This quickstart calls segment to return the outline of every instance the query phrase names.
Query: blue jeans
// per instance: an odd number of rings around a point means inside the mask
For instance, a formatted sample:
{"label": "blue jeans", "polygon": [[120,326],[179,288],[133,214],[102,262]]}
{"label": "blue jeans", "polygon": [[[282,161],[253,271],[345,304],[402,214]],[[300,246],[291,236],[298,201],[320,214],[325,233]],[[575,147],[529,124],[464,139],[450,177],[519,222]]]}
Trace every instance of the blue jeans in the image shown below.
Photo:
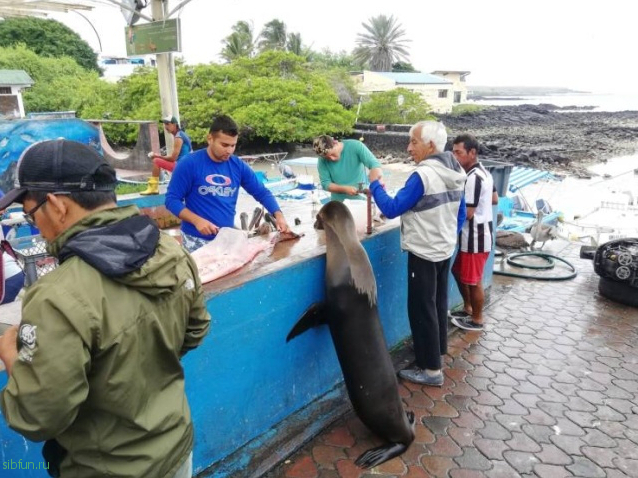
{"label": "blue jeans", "polygon": [[24,284],[24,275],[21,271],[20,273],[13,276],[5,280],[4,289],[4,297],[0,304],[8,303],[14,301],[17,295],[23,286]]}

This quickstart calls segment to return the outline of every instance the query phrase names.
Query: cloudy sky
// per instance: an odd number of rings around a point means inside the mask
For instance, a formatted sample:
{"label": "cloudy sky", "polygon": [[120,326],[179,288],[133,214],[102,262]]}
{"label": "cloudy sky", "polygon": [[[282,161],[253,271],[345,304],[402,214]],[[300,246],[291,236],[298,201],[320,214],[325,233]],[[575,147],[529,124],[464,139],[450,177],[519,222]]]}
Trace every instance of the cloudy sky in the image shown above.
{"label": "cloudy sky", "polygon": [[[221,40],[230,33],[232,25],[241,20],[252,21],[257,34],[266,22],[276,18],[284,22],[289,32],[300,32],[304,42],[315,50],[352,51],[358,34],[363,32],[362,23],[379,14],[394,15],[405,29],[409,42],[410,62],[419,70],[468,70],[472,72],[467,80],[469,85],[518,86],[556,86],[598,92],[622,92],[635,91],[638,74],[638,63],[636,59],[638,2],[630,0],[450,0],[437,2],[394,0],[292,2],[288,0],[193,0],[181,11],[183,46],[182,55],[187,63],[220,62]],[[119,8],[104,6],[85,14],[93,23],[101,39],[103,54],[125,56],[124,20]],[[86,20],[74,13],[53,16],[80,34],[95,50],[99,50],[97,36]],[[171,9],[180,2],[170,0]]]}

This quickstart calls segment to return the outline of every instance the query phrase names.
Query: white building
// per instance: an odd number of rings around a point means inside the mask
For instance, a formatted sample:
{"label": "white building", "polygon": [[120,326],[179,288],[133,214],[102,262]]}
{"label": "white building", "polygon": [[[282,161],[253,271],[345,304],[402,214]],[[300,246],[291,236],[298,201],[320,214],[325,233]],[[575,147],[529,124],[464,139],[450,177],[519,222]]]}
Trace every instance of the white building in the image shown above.
{"label": "white building", "polygon": [[145,66],[156,67],[155,55],[144,55],[146,56],[131,57],[102,56],[98,63],[103,72],[103,78],[108,81],[112,82],[116,82],[122,78],[131,75],[136,68]]}
{"label": "white building", "polygon": [[0,70],[0,119],[11,119],[24,118],[25,114],[22,96],[22,90],[26,88],[30,87],[34,84],[34,80],[23,70]]}
{"label": "white building", "polygon": [[364,70],[363,74],[359,75],[358,82],[355,78],[356,87],[359,93],[364,96],[373,93],[387,91],[401,87],[420,94],[427,103],[431,106],[433,111],[439,113],[450,113],[455,103],[459,103],[467,99],[467,90],[465,86],[465,78],[470,72],[448,72],[436,71],[440,74],[404,72],[376,72]]}

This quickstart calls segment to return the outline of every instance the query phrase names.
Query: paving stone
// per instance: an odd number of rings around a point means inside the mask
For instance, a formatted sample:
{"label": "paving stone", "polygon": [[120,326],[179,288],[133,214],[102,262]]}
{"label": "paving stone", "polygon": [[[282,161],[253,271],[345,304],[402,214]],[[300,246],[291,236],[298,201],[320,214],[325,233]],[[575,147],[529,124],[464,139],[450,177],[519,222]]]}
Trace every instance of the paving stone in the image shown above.
{"label": "paving stone", "polygon": [[517,415],[503,414],[499,414],[494,417],[498,423],[499,423],[509,431],[521,431],[521,426],[527,423],[526,419],[521,416]]}
{"label": "paving stone", "polygon": [[375,467],[370,470],[376,476],[380,475],[391,476],[402,476],[406,474],[408,470],[407,467],[401,459],[400,457],[397,457],[379,465]]}
{"label": "paving stone", "polygon": [[507,374],[513,378],[518,382],[524,381],[530,374],[531,373],[527,370],[525,369],[508,367],[504,370],[506,374]]}
{"label": "paving stone", "polygon": [[589,445],[595,447],[611,448],[617,446],[617,442],[602,432],[596,429],[590,429],[586,435],[582,437],[582,440]]}
{"label": "paving stone", "polygon": [[458,418],[453,419],[452,422],[458,427],[463,428],[476,429],[484,427],[484,422],[476,415],[470,411],[462,411]]}
{"label": "paving stone", "polygon": [[627,459],[622,457],[616,457],[614,460],[614,464],[619,470],[623,472],[628,476],[634,478],[638,477],[638,460],[631,459]]}
{"label": "paving stone", "polygon": [[461,469],[455,469],[450,471],[450,478],[485,478],[486,475],[481,471]]}
{"label": "paving stone", "polygon": [[474,389],[478,391],[487,390],[489,385],[493,382],[488,378],[484,377],[471,376],[466,378],[466,382]]}
{"label": "paving stone", "polygon": [[587,458],[583,457],[574,457],[574,464],[565,467],[576,476],[584,478],[605,478],[605,471],[593,462]]}
{"label": "paving stone", "polygon": [[528,436],[538,443],[551,443],[550,436],[555,435],[555,430],[551,427],[542,425],[538,425],[524,424],[522,427],[522,431]]}
{"label": "paving stone", "polygon": [[447,431],[448,431],[448,435],[452,438],[459,447],[467,447],[472,446],[475,438],[476,434],[474,430],[469,428],[462,428],[454,426],[450,426]]}
{"label": "paving stone", "polygon": [[347,456],[343,449],[338,447],[325,445],[319,445],[312,448],[312,456],[315,462],[321,467],[329,469],[334,469],[334,465],[338,460],[347,458]]}
{"label": "paving stone", "polygon": [[551,444],[542,444],[542,451],[535,455],[540,459],[542,463],[552,465],[568,465],[573,463],[573,459],[562,450],[556,446]]}
{"label": "paving stone", "polygon": [[522,406],[522,405],[513,399],[503,399],[503,404],[497,407],[500,412],[504,414],[515,415],[527,415],[529,412],[527,408]]}
{"label": "paving stone", "polygon": [[503,460],[503,452],[510,449],[507,445],[504,440],[496,440],[480,438],[476,438],[474,441],[474,444],[478,450],[490,460]]}
{"label": "paving stone", "polygon": [[584,428],[588,428],[593,426],[593,424],[597,422],[599,419],[590,413],[586,412],[570,411],[566,411],[564,415],[579,426]]}
{"label": "paving stone", "polygon": [[429,397],[419,392],[412,392],[411,396],[403,399],[405,403],[408,408],[431,408],[434,404],[433,400]]}
{"label": "paving stone", "polygon": [[567,454],[571,456],[582,455],[581,448],[587,444],[581,440],[582,439],[573,436],[565,435],[554,435],[549,437],[553,444],[554,444],[561,449]]}
{"label": "paving stone", "polygon": [[627,478],[628,476],[634,478],[638,477],[638,474],[635,474],[625,473],[617,469],[605,469],[606,477],[607,478]]}
{"label": "paving stone", "polygon": [[491,465],[490,461],[483,456],[475,447],[464,447],[462,455],[454,459],[461,469],[480,470],[486,471],[490,469]]}
{"label": "paving stone", "polygon": [[534,454],[525,452],[513,451],[510,450],[503,453],[505,459],[514,469],[520,473],[529,473],[533,472],[534,466],[540,463],[540,461]]}
{"label": "paving stone", "polygon": [[535,441],[531,438],[525,434],[521,432],[512,432],[513,438],[510,440],[506,441],[506,443],[512,450],[519,451],[536,453],[541,451],[541,446]]}
{"label": "paving stone", "polygon": [[447,478],[449,476],[449,472],[453,469],[458,468],[458,467],[452,459],[448,457],[432,456],[423,456],[421,460],[422,465],[429,474],[435,477]]}
{"label": "paving stone", "polygon": [[585,435],[587,433],[583,428],[567,418],[558,418],[556,425],[552,426],[552,428],[555,432],[557,434],[576,436],[580,437]]}
{"label": "paving stone", "polygon": [[488,478],[520,478],[520,474],[510,466],[508,462],[502,461],[493,461],[492,464],[493,465],[491,470],[484,472]]}
{"label": "paving stone", "polygon": [[485,423],[485,427],[476,432],[483,438],[491,439],[496,440],[508,440],[512,438],[512,434],[508,430],[498,423],[490,421]]}
{"label": "paving stone", "polygon": [[610,407],[616,411],[623,414],[638,413],[637,411],[634,411],[635,406],[633,404],[630,400],[624,399],[610,398],[605,399],[605,405]]}
{"label": "paving stone", "polygon": [[285,472],[285,476],[288,478],[314,478],[318,477],[318,470],[315,464],[310,456],[304,456],[298,460],[289,468]]}
{"label": "paving stone", "polygon": [[470,405],[470,411],[477,415],[482,421],[492,420],[495,415],[499,413],[499,409],[493,406],[484,405],[473,403],[475,404]]}
{"label": "paving stone", "polygon": [[536,464],[533,470],[539,478],[562,478],[574,476],[567,470],[561,466],[542,464]]}
{"label": "paving stone", "polygon": [[561,403],[553,402],[537,401],[537,407],[544,412],[549,415],[553,417],[564,417],[564,412],[568,409],[565,404]]}
{"label": "paving stone", "polygon": [[355,440],[353,436],[348,428],[344,423],[340,425],[335,427],[327,433],[324,437],[324,443],[334,446],[349,447],[354,446]]}
{"label": "paving stone", "polygon": [[632,441],[624,439],[617,439],[616,441],[618,445],[617,451],[619,456],[630,459],[638,460],[638,449]]}
{"label": "paving stone", "polygon": [[445,397],[445,401],[451,406],[459,412],[459,414],[464,411],[467,412],[470,406],[473,402],[469,396],[461,396],[454,394],[456,395],[449,395]]}
{"label": "paving stone", "polygon": [[430,431],[436,435],[442,435],[446,433],[446,428],[450,425],[451,421],[449,418],[437,417],[433,416],[422,419],[423,425],[427,427]]}
{"label": "paving stone", "polygon": [[429,476],[421,467],[413,466],[409,466],[407,474],[406,472],[405,478],[429,478]]}
{"label": "paving stone", "polygon": [[551,426],[557,423],[557,419],[546,413],[538,408],[529,408],[529,414],[525,417],[526,421],[532,424],[543,425]]}
{"label": "paving stone", "polygon": [[539,400],[538,395],[530,394],[517,393],[512,395],[512,398],[525,407],[530,408],[534,408]]}
{"label": "paving stone", "polygon": [[340,478],[359,478],[364,472],[351,461],[347,460],[340,460],[335,465],[338,472]]}
{"label": "paving stone", "polygon": [[599,466],[604,468],[609,467],[613,468],[615,465],[613,461],[614,458],[619,457],[615,449],[607,448],[603,448],[592,446],[585,446],[581,448],[583,455],[595,463]]}
{"label": "paving stone", "polygon": [[432,455],[448,457],[454,457],[462,455],[462,450],[450,437],[446,436],[439,436],[435,442],[435,443],[427,446],[430,451]]}

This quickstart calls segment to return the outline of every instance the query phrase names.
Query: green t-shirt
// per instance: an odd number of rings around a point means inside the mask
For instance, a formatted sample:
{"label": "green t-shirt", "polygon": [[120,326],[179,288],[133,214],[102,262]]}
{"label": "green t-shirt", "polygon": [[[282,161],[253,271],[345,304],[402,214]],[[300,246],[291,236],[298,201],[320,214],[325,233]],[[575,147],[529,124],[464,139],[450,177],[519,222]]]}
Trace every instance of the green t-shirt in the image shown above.
{"label": "green t-shirt", "polygon": [[[353,186],[358,188],[360,183],[367,185],[368,181],[366,172],[366,168],[370,169],[382,167],[377,159],[361,141],[355,140],[342,140],[343,148],[339,160],[333,161],[320,157],[317,164],[320,181],[323,189],[327,190],[330,184]],[[362,195],[354,196],[350,196],[346,194],[336,193],[332,193],[331,199],[342,202],[346,199],[363,199]]]}

